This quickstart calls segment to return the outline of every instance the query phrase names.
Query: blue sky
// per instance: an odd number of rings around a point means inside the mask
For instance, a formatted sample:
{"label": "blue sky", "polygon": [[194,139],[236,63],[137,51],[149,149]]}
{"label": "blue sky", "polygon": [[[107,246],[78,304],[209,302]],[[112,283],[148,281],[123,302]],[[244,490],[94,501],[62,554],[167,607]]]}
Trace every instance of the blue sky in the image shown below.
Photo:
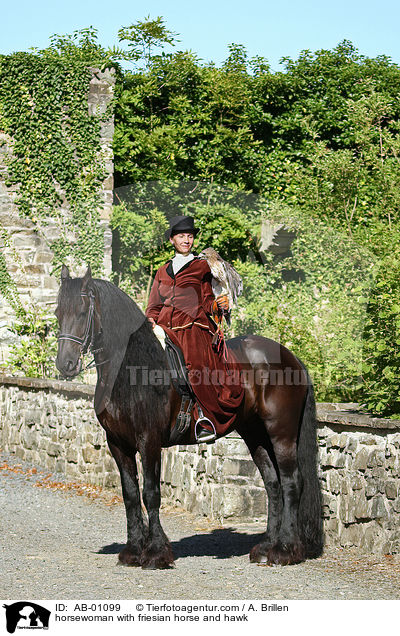
{"label": "blue sky", "polygon": [[75,30],[91,26],[98,28],[100,42],[105,46],[118,44],[117,33],[119,28],[144,19],[148,14],[152,17],[163,16],[169,29],[180,34],[179,49],[190,49],[205,61],[213,61],[218,65],[227,57],[228,45],[233,42],[245,45],[250,56],[261,55],[267,58],[273,70],[279,70],[279,61],[284,55],[296,59],[300,51],[307,49],[314,51],[322,48],[331,49],[344,39],[348,39],[366,56],[387,55],[400,64],[400,42],[399,33],[400,3],[396,0],[388,0],[384,3],[373,0],[337,0],[331,3],[314,0],[204,0],[196,4],[187,0],[149,0],[140,3],[132,0],[71,0],[62,3],[52,0],[16,0],[4,3],[1,12],[0,53],[9,53],[35,46],[41,48],[48,46],[50,35],[71,33]]}

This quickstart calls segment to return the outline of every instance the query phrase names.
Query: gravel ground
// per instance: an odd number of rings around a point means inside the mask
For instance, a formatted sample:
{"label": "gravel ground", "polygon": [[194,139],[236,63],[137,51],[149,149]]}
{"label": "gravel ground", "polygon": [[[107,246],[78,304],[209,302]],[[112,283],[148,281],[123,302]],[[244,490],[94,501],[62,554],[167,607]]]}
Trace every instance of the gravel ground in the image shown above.
{"label": "gravel ground", "polygon": [[117,565],[117,555],[125,540],[125,516],[123,504],[115,494],[88,485],[72,483],[57,475],[50,475],[44,471],[21,462],[13,456],[0,452],[0,502],[2,510],[1,530],[2,574],[0,584],[0,599],[154,599],[211,599],[325,600],[364,599],[400,599],[400,556],[365,555],[356,550],[327,549],[321,558],[290,567],[269,567],[250,564],[248,554],[262,530],[260,524],[221,525],[176,509],[162,508],[162,519],[164,527],[171,541],[176,559],[175,568],[165,571],[146,571],[139,568],[128,568]]}

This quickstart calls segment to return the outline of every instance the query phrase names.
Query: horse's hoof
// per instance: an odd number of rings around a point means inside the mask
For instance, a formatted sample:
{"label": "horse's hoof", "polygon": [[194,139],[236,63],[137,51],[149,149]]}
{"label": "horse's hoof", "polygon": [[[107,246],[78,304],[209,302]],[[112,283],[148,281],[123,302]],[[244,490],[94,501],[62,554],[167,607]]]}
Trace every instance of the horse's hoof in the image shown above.
{"label": "horse's hoof", "polygon": [[268,548],[259,544],[253,547],[250,553],[250,562],[262,565],[276,566],[279,565],[291,565],[299,563],[305,560],[305,552],[303,546],[300,544],[296,544],[285,546],[279,543],[269,547]]}
{"label": "horse's hoof", "polygon": [[297,564],[305,560],[305,552],[304,547],[300,544],[293,544],[285,546],[278,543],[269,549],[267,553],[268,563],[271,565],[292,565]]}
{"label": "horse's hoof", "polygon": [[129,567],[141,567],[141,555],[133,552],[129,548],[125,547],[119,554],[118,559],[118,565],[128,566]]}
{"label": "horse's hoof", "polygon": [[262,548],[261,544],[256,544],[251,550],[249,555],[250,561],[250,562],[260,564],[266,565],[269,564],[267,554],[267,548]]}
{"label": "horse's hoof", "polygon": [[171,547],[169,546],[157,551],[148,549],[143,552],[141,556],[141,565],[142,569],[169,569],[174,567],[174,558]]}
{"label": "horse's hoof", "polygon": [[261,546],[259,543],[251,548],[249,556],[251,564],[252,563],[259,563],[264,564],[268,563],[267,555],[263,552],[261,550]]}

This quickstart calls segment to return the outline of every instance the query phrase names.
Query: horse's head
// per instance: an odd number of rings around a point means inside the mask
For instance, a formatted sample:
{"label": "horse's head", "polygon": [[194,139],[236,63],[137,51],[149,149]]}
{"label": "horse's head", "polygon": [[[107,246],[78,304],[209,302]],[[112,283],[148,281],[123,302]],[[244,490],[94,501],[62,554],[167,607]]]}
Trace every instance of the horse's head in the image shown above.
{"label": "horse's head", "polygon": [[78,375],[82,368],[82,356],[92,344],[95,332],[99,331],[98,320],[98,313],[96,309],[96,291],[91,274],[90,265],[82,278],[71,278],[68,268],[63,264],[61,272],[61,285],[58,298],[58,303],[55,313],[59,323],[60,333],[58,340],[58,349],[56,361],[56,367],[64,377],[70,379]]}

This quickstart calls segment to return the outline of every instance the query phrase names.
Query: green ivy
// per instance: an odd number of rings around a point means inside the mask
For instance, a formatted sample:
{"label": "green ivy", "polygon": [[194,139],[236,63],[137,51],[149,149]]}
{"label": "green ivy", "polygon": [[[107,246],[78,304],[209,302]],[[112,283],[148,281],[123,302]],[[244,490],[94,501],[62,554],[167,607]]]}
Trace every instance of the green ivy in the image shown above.
{"label": "green ivy", "polygon": [[[20,214],[45,228],[50,220],[58,219],[61,230],[61,237],[49,243],[55,254],[54,271],[59,268],[63,259],[68,255],[77,263],[90,263],[94,272],[98,274],[102,270],[103,252],[103,237],[100,223],[101,185],[106,175],[100,151],[100,126],[110,117],[112,105],[102,117],[91,116],[88,111],[88,89],[91,76],[87,59],[61,52],[53,47],[44,51],[32,53],[17,53],[7,56],[0,56],[0,127],[11,139],[11,152],[6,155],[8,175],[6,185],[17,188],[16,203]],[[62,207],[70,209],[68,214],[59,212]],[[72,244],[69,239],[71,233],[76,237]]]}

